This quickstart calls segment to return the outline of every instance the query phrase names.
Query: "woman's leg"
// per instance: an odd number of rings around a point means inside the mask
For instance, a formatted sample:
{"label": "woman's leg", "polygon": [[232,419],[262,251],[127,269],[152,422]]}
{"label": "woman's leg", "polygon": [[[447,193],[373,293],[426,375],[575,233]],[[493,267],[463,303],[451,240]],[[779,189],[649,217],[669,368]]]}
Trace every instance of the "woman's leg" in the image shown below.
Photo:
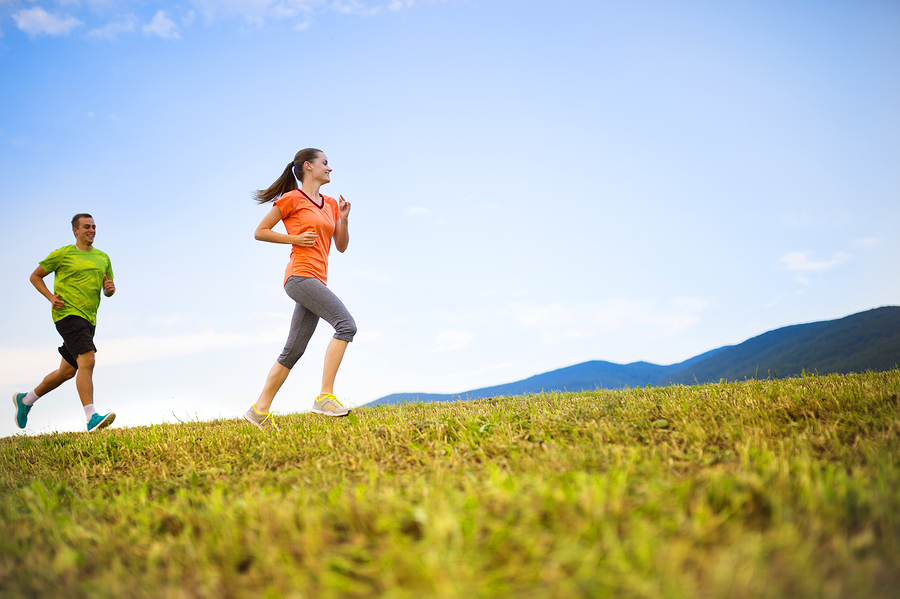
{"label": "woman's leg", "polygon": [[290,369],[277,362],[272,367],[268,375],[263,389],[255,405],[258,412],[263,414],[268,413],[272,402],[275,396],[287,379]]}
{"label": "woman's leg", "polygon": [[333,337],[326,350],[324,364],[321,390],[320,394],[333,394],[334,381],[348,343],[347,341],[343,341]]}
{"label": "woman's leg", "polygon": [[297,284],[294,288],[296,295],[291,295],[297,302],[333,326],[336,331],[326,351],[323,369],[322,386],[321,393],[333,394],[334,381],[347,346],[357,332],[355,321],[339,298],[321,282],[313,278],[298,278]]}
{"label": "woman's leg", "polygon": [[[291,369],[303,354],[320,318],[298,302],[295,307],[287,340],[284,349],[271,369],[266,379],[263,390],[255,403],[255,407],[258,413],[267,414],[275,396],[286,380]],[[297,301],[295,288],[297,277],[291,277],[284,288],[289,296]]]}

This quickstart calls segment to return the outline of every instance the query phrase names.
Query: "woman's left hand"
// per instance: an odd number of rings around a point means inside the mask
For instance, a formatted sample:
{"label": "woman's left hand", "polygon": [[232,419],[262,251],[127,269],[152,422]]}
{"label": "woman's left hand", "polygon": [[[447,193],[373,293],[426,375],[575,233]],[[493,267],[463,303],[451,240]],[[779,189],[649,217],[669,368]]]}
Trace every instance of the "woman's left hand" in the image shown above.
{"label": "woman's left hand", "polygon": [[339,213],[342,219],[346,220],[349,214],[351,208],[351,204],[344,199],[343,196],[339,196]]}

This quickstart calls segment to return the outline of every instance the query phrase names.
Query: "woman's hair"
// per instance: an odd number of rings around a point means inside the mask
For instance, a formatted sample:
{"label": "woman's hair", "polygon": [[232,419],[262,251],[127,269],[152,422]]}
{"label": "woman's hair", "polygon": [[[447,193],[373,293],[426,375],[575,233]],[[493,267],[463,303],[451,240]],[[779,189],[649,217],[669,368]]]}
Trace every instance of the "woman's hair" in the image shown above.
{"label": "woman's hair", "polygon": [[296,153],[292,162],[288,164],[279,178],[265,190],[258,190],[252,194],[254,198],[260,204],[272,201],[276,199],[285,193],[298,189],[297,180],[303,181],[304,172],[303,167],[306,162],[315,160],[322,152],[314,148],[306,148]]}

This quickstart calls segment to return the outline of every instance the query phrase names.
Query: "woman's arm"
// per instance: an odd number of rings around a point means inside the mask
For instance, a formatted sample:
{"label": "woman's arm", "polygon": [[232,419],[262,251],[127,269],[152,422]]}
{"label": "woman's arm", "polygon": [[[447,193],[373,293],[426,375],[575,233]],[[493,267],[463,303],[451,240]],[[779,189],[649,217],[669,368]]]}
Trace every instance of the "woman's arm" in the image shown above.
{"label": "woman's arm", "polygon": [[342,253],[346,251],[350,239],[348,218],[351,205],[340,195],[339,206],[339,210],[340,220],[335,227],[334,236],[335,246],[338,251]]}
{"label": "woman's arm", "polygon": [[315,232],[306,232],[299,235],[290,235],[271,230],[282,220],[282,215],[280,210],[277,206],[273,206],[269,213],[262,219],[255,232],[254,236],[256,240],[274,243],[289,244],[305,247],[314,247],[317,236]]}

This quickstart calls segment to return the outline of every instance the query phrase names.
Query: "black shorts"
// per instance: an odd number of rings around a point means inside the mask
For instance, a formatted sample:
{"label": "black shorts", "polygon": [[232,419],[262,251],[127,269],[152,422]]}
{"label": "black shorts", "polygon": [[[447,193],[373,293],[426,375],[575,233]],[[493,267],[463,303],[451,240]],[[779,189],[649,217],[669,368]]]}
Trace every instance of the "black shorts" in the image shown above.
{"label": "black shorts", "polygon": [[93,341],[96,327],[80,316],[70,315],[55,323],[57,329],[63,340],[63,345],[57,349],[61,356],[77,370],[77,356],[90,351],[97,351]]}

